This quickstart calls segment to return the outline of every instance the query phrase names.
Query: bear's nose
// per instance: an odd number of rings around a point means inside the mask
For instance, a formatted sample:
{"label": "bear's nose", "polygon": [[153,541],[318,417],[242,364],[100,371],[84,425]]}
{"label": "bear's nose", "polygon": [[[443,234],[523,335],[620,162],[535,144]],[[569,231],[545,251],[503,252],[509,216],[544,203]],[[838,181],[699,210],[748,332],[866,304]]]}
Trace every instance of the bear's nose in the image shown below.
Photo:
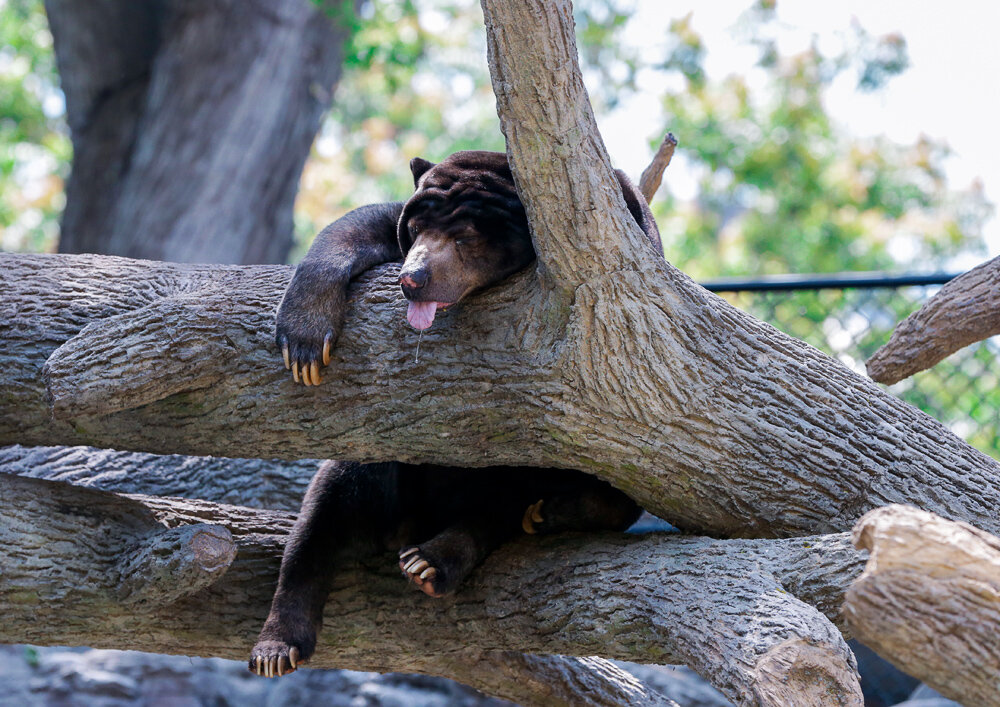
{"label": "bear's nose", "polygon": [[405,273],[401,273],[399,281],[405,294],[409,295],[425,286],[429,278],[428,270],[424,269],[416,269]]}

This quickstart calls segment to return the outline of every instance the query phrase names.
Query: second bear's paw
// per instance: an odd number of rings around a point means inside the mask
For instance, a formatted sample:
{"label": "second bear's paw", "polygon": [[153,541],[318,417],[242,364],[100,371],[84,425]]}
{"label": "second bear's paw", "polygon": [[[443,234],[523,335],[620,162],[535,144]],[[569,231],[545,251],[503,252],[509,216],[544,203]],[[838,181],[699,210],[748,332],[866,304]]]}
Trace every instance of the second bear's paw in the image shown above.
{"label": "second bear's paw", "polygon": [[399,567],[408,580],[414,584],[430,597],[439,598],[447,594],[445,579],[442,572],[436,565],[437,563],[417,546],[402,549],[399,554]]}

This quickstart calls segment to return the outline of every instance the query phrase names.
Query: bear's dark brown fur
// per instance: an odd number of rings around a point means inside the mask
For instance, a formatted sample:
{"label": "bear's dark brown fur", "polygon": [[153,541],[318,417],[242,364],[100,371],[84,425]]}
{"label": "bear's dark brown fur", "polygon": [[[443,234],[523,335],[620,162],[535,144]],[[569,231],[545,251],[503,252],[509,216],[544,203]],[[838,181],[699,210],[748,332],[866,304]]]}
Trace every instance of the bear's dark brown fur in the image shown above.
{"label": "bear's dark brown fur", "polygon": [[[265,675],[287,674],[312,655],[333,573],[343,557],[397,549],[402,573],[425,593],[436,598],[454,591],[463,578],[502,542],[525,533],[628,528],[642,510],[624,494],[591,475],[569,470],[501,467],[474,469],[396,463],[362,464],[331,461],[324,463],[311,483],[284,554],[273,605],[250,659],[250,671]],[[527,222],[505,155],[488,152],[458,152],[436,165],[416,157],[411,163],[416,190],[408,202],[374,205],[354,210],[321,232],[293,277],[277,314],[276,340],[296,381],[315,386],[343,322],[348,281],[362,272],[385,261],[403,260],[399,282],[408,301],[407,321],[420,330],[432,324],[437,307],[453,304],[527,266],[534,258]],[[617,177],[630,212],[660,254],[659,234],[645,201],[620,170]]]}

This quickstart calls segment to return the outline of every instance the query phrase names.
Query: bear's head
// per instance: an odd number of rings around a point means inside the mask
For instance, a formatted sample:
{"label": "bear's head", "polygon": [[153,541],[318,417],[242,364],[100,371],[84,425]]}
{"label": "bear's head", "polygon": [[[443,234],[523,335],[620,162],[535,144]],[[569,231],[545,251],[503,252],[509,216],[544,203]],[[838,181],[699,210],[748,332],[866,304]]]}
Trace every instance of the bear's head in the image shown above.
{"label": "bear's head", "polygon": [[410,163],[416,190],[404,206],[398,225],[398,241],[405,260],[400,273],[401,288],[408,301],[407,319],[413,327],[422,330],[431,326],[438,308],[456,303],[470,293],[496,283],[532,262],[534,255],[525,212],[517,193],[505,153],[465,151],[453,154],[437,165],[416,157]]}

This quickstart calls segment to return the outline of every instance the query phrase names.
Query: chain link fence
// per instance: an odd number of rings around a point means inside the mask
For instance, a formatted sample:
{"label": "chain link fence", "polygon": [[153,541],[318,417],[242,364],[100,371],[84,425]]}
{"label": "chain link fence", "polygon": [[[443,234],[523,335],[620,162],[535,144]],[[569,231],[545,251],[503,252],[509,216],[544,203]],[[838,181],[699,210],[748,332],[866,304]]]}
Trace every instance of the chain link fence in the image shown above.
{"label": "chain link fence", "polygon": [[[878,274],[852,274],[834,276],[795,276],[753,281],[716,281],[703,284],[741,309],[832,356],[859,373],[866,374],[864,362],[888,339],[895,325],[923,304],[951,275],[890,277]],[[978,449],[1000,460],[1000,337],[994,337],[959,351],[932,368],[886,388],[889,392],[931,415]]]}

